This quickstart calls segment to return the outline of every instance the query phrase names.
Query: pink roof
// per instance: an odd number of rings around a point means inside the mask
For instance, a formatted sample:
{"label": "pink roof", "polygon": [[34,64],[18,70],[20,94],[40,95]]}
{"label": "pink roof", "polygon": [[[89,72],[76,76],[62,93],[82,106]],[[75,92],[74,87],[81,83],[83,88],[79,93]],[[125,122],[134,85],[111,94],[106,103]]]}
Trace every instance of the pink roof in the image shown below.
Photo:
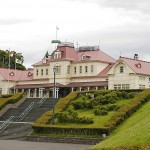
{"label": "pink roof", "polygon": [[[37,66],[41,65],[40,66],[49,64],[52,60],[53,61],[70,60],[74,62],[78,62],[82,61],[81,59],[82,55],[84,55],[88,58],[85,60],[84,61],[88,60],[86,61],[100,61],[110,63],[115,63],[116,60],[110,56],[100,50],[95,50],[91,51],[93,50],[80,51],[76,51],[74,47],[69,46],[65,45],[66,46],[59,46],[58,45],[57,50],[56,50],[52,53],[51,57],[49,57],[46,63],[44,63],[41,61],[38,62],[33,65],[33,66]],[[54,58],[54,52],[56,51],[60,51],[61,53],[61,58],[55,59]]]}
{"label": "pink roof", "polygon": [[97,75],[101,77],[106,77],[107,76],[107,72],[111,69],[113,65],[111,64],[109,65]]}
{"label": "pink roof", "polygon": [[150,75],[150,62],[139,60],[128,58],[122,57],[121,56],[119,60],[123,60],[134,72],[139,74]]}
{"label": "pink roof", "polygon": [[78,57],[77,58],[75,61],[81,61],[81,56],[84,55],[88,57],[89,59],[88,60],[96,61],[95,60],[111,63],[115,63],[116,60],[110,56],[100,50],[95,50],[93,51],[81,51],[77,52]]}
{"label": "pink roof", "polygon": [[[15,81],[29,80],[33,80],[33,70],[16,70],[16,71],[13,69],[0,68],[0,75],[6,80],[14,81],[17,80]],[[16,76],[15,74],[16,72]]]}

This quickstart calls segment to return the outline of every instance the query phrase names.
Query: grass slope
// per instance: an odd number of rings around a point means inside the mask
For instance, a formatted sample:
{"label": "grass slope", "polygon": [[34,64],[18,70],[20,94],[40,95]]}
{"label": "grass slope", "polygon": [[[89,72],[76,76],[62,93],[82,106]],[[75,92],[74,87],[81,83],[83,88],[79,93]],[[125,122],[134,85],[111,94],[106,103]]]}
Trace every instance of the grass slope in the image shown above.
{"label": "grass slope", "polygon": [[113,132],[113,134],[105,140],[93,147],[92,149],[93,149],[112,148],[126,146],[143,145],[145,145],[150,144],[150,102],[148,102],[145,104],[135,113]]}

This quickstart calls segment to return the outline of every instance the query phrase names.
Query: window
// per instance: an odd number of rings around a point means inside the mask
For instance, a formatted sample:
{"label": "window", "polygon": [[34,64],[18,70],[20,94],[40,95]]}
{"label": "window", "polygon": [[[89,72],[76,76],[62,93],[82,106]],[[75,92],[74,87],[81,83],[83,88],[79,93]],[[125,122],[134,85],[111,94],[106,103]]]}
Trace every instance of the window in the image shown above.
{"label": "window", "polygon": [[76,67],[74,67],[74,74],[76,74]]}
{"label": "window", "polygon": [[82,66],[80,66],[80,71],[78,72],[82,73]]}
{"label": "window", "polygon": [[55,66],[56,70],[56,74],[61,74],[61,66]]}
{"label": "window", "polygon": [[41,75],[43,75],[43,69],[41,69]]}
{"label": "window", "polygon": [[145,89],[145,85],[139,84],[139,89]]}
{"label": "window", "polygon": [[88,66],[85,66],[85,73],[89,72],[88,71]]}
{"label": "window", "polygon": [[94,72],[94,67],[95,66],[91,65],[91,72]]}
{"label": "window", "polygon": [[38,76],[38,68],[36,71],[36,75]]}
{"label": "window", "polygon": [[115,90],[120,89],[130,89],[130,85],[128,84],[116,84],[114,85],[114,89],[117,89]]}
{"label": "window", "polygon": [[70,74],[70,66],[67,66],[67,74]]}
{"label": "window", "polygon": [[145,80],[145,77],[143,76],[139,76],[139,80]]}
{"label": "window", "polygon": [[54,55],[54,59],[58,59],[61,58],[61,52],[59,51],[55,51]]}
{"label": "window", "polygon": [[46,75],[48,75],[48,69],[46,69]]}
{"label": "window", "polygon": [[120,73],[123,73],[124,71],[124,67],[122,66],[120,66]]}

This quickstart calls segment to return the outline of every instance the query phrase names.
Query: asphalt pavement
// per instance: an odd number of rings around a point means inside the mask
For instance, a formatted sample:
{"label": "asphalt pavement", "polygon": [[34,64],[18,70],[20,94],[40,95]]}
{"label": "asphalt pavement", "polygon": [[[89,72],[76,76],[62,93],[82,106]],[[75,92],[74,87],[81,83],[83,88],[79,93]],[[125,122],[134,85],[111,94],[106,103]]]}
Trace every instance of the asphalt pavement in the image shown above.
{"label": "asphalt pavement", "polygon": [[78,144],[74,144],[58,143],[52,143],[36,142],[23,141],[11,140],[0,140],[0,150],[84,150],[88,148],[92,147],[92,145],[86,145]]}

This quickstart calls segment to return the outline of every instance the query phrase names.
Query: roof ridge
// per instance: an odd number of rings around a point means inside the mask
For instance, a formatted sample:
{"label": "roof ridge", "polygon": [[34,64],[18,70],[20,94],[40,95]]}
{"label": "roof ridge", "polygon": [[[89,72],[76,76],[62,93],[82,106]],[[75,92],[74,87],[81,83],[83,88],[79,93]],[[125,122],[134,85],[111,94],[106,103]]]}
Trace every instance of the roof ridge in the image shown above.
{"label": "roof ridge", "polygon": [[139,61],[143,62],[150,63],[149,61],[146,61],[137,59],[137,60],[133,58],[124,57],[120,56],[120,58],[123,58],[132,60]]}

